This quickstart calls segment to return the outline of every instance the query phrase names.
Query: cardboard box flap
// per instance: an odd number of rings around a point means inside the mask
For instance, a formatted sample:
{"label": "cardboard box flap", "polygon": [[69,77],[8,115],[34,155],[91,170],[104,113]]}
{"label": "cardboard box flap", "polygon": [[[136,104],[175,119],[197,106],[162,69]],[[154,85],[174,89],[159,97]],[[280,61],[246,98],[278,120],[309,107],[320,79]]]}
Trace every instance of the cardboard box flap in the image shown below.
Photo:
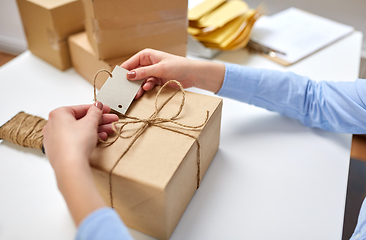
{"label": "cardboard box flap", "polygon": [[[182,159],[187,153],[189,149],[197,147],[193,138],[151,125],[137,140],[134,144],[120,161],[112,173],[114,175],[160,189],[164,189],[171,179],[181,163]],[[187,92],[186,103],[181,114],[176,120],[181,123],[189,125],[199,125],[206,119],[206,111],[209,111],[210,115],[214,112],[221,99],[207,96],[203,98],[198,94]],[[105,172],[109,172],[132,139],[120,139],[109,147],[104,147],[101,143],[93,153],[91,159],[92,166]],[[154,101],[157,89],[148,92],[141,98],[133,103],[127,114],[133,116],[144,118],[148,118],[154,111]],[[162,117],[170,117],[174,115],[178,109],[181,102],[181,93],[178,93],[157,116]],[[189,130],[174,126],[170,123],[164,123],[163,125],[177,128],[180,131],[188,133],[198,137],[201,132],[196,130]],[[167,88],[161,93],[161,98],[165,99],[177,90]],[[124,134],[128,135],[142,124],[129,124],[132,126],[126,126],[126,130]],[[175,140],[179,137],[179,141]],[[197,172],[197,169],[192,170]]]}

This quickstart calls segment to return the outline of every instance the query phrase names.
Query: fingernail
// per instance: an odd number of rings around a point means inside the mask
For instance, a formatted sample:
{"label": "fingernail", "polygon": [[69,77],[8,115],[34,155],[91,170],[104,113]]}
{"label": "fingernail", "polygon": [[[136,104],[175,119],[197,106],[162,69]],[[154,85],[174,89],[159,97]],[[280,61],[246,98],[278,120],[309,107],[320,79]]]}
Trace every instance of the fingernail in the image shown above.
{"label": "fingernail", "polygon": [[132,80],[133,79],[136,77],[136,72],[135,71],[131,71],[127,73],[127,78]]}
{"label": "fingernail", "polygon": [[93,104],[101,110],[103,109],[103,104],[99,101],[98,101]]}

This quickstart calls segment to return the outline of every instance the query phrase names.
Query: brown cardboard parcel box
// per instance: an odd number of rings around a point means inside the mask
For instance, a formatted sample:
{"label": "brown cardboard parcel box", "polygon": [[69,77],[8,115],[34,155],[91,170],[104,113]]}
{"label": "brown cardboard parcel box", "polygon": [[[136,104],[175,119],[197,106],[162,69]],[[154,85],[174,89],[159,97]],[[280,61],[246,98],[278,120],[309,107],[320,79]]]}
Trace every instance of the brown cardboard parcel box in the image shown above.
{"label": "brown cardboard parcel box", "polygon": [[159,50],[166,49],[167,52],[178,55],[185,56],[186,52],[187,34],[187,28],[188,24],[187,15],[187,0],[136,0],[132,1],[126,0],[83,0],[85,12],[85,27],[90,41],[99,59],[106,59],[133,54],[145,48],[153,48]]}
{"label": "brown cardboard parcel box", "polygon": [[[70,36],[68,40],[69,42],[70,53],[73,67],[79,74],[92,84],[93,84],[94,76],[96,72],[101,69],[105,69],[111,72],[116,65],[120,65],[131,56],[126,56],[112,59],[104,60],[99,60],[88,39],[86,32],[82,32]],[[96,80],[96,86],[99,90],[108,78],[108,74],[100,74]]]}
{"label": "brown cardboard parcel box", "polygon": [[[198,158],[198,146],[195,139],[182,134],[158,127],[152,125],[141,135],[118,163],[111,174],[111,182],[113,197],[113,206],[127,226],[160,239],[169,239],[197,188]],[[182,112],[176,120],[181,123],[191,125],[198,125],[204,122],[208,110],[210,116],[204,127],[199,130],[191,130],[185,129],[171,123],[161,123],[161,125],[187,133],[197,137],[200,145],[200,179],[204,175],[217,151],[219,146],[222,99],[190,92],[186,92],[186,100]],[[95,181],[98,188],[106,203],[110,203],[110,196],[109,173],[134,137],[125,139],[120,137],[113,145],[106,147],[101,143],[91,155],[91,164]],[[148,118],[154,111],[154,104],[157,88],[145,93],[140,99],[133,102],[127,113],[131,117]],[[177,112],[181,103],[182,93],[180,92],[159,112],[158,117],[170,118]],[[164,88],[158,102],[159,106],[176,90],[171,88]],[[129,135],[142,125],[137,123],[126,125],[123,135]]]}
{"label": "brown cardboard parcel box", "polygon": [[53,65],[61,70],[65,70],[71,67],[71,63],[68,46],[67,39],[68,36],[84,29],[84,13],[81,1],[75,0],[17,0],[19,11],[21,16],[29,50],[34,54]]}
{"label": "brown cardboard parcel box", "polygon": [[[133,55],[124,56],[116,58],[104,60],[99,60],[87,37],[86,32],[82,32],[70,36],[68,40],[72,64],[76,71],[83,77],[93,85],[94,76],[97,71],[101,69],[105,69],[111,72],[116,65],[121,65],[125,61]],[[99,90],[108,78],[108,74],[99,74],[96,80],[96,86]],[[183,46],[178,46],[168,47],[170,46],[161,48],[162,51],[173,52],[178,52],[185,47]]]}

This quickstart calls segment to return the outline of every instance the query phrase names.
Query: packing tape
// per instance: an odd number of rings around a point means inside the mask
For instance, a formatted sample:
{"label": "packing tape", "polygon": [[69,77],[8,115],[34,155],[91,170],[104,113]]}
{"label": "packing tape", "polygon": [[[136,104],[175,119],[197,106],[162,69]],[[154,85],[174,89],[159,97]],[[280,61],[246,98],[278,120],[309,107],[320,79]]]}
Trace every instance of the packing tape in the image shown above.
{"label": "packing tape", "polygon": [[48,41],[52,49],[56,50],[54,51],[59,51],[60,49],[60,44],[64,42],[67,42],[67,38],[61,39],[58,37],[57,33],[53,30],[47,29],[47,35]]}

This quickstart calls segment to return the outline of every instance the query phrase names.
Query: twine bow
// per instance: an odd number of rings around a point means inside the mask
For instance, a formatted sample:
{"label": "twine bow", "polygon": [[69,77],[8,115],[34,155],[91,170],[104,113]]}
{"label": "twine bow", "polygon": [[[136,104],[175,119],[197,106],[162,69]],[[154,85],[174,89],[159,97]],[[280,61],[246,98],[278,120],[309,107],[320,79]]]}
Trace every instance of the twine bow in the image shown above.
{"label": "twine bow", "polygon": [[[183,108],[185,101],[185,92],[182,86],[178,81],[174,80],[170,80],[163,85],[159,90],[156,96],[155,101],[155,110],[147,119],[121,114],[125,119],[120,119],[119,121],[112,124],[116,135],[114,139],[110,141],[99,140],[107,147],[111,145],[117,141],[119,137],[125,139],[129,138],[133,138],[128,146],[120,156],[112,168],[109,172],[109,179],[110,195],[111,207],[113,208],[112,180],[112,173],[114,169],[136,141],[145,131],[149,127],[153,126],[187,136],[194,139],[197,144],[197,190],[200,185],[201,166],[200,168],[200,144],[196,136],[190,134],[172,127],[167,126],[163,123],[171,123],[183,129],[190,130],[196,130],[202,127],[207,123],[209,115],[209,111],[207,111],[206,116],[204,122],[196,126],[184,124],[180,123],[176,120],[180,114]],[[178,110],[176,114],[169,118],[158,117],[159,112],[163,109],[166,104],[180,91],[182,92],[182,100]],[[159,108],[158,106],[158,99],[161,92],[168,84],[175,82],[180,88],[168,98],[164,102]],[[137,128],[132,134],[126,136],[122,136],[124,127],[130,124],[135,124],[137,123],[142,123],[141,127]],[[96,79],[99,73],[104,71],[108,73],[112,78],[112,74],[107,70],[104,69],[97,72],[94,78],[94,100],[97,101],[96,94]],[[118,130],[117,125],[121,125]]]}

